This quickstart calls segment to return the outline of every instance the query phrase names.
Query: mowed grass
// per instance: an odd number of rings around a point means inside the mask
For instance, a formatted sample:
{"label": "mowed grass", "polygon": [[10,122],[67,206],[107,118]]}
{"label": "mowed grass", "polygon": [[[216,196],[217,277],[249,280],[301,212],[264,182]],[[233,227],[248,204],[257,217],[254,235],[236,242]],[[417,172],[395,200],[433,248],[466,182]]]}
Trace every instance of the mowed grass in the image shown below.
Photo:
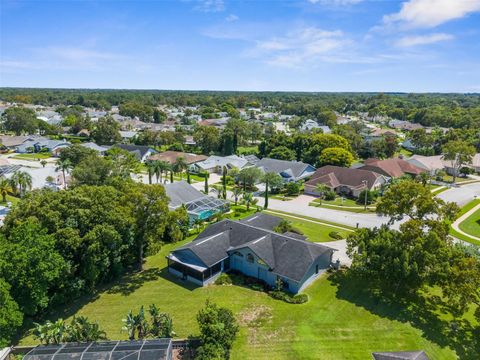
{"label": "mowed grass", "polygon": [[[192,286],[169,275],[166,269],[166,254],[191,239],[177,244],[164,246],[159,253],[148,258],[144,273],[126,276],[119,282],[106,287],[98,293],[73,302],[70,306],[56,311],[48,319],[70,318],[74,315],[83,315],[100,323],[110,339],[127,339],[127,334],[121,330],[122,320],[130,309],[137,311],[141,305],[155,304],[173,317],[175,331],[180,338],[198,334],[196,315],[208,299],[231,309],[242,327],[233,348],[231,359],[369,359],[372,351],[424,349],[431,359],[456,359],[454,352],[448,346],[449,337],[437,339],[441,346],[431,339],[435,339],[438,323],[434,321],[430,325],[428,316],[394,306],[383,305],[361,293],[365,285],[360,282],[326,275],[312,284],[306,291],[310,298],[308,303],[300,305],[289,304],[273,299],[264,293],[237,286],[223,286],[213,285],[202,288]],[[21,340],[21,344],[36,344],[34,337],[27,335]]]}
{"label": "mowed grass", "polygon": [[478,237],[480,237],[480,209],[476,211],[465,220],[459,224],[459,228],[463,231],[470,235]]}
{"label": "mowed grass", "polygon": [[[459,228],[469,234],[479,237],[478,231],[473,223],[469,223],[469,225],[467,228],[469,231],[464,230],[462,226],[465,222],[470,220],[471,217],[473,219],[470,221],[475,221],[475,215],[477,215],[477,220],[478,220],[478,211],[461,223],[459,224]],[[461,240],[480,246],[480,241],[473,239],[458,232],[451,227],[450,228],[450,234],[455,237]],[[463,207],[461,209],[457,217],[457,219],[472,209],[477,205],[480,204],[480,199],[477,199],[470,202]],[[472,227],[474,232],[474,233],[471,233]],[[477,234],[475,235],[475,231]]]}
{"label": "mowed grass", "polygon": [[322,224],[320,220],[310,220],[306,218],[297,217],[296,215],[288,215],[284,213],[280,213],[275,211],[263,210],[267,213],[284,218],[284,219],[289,221],[293,226],[301,231],[307,237],[309,241],[314,242],[324,242],[335,241],[338,239],[334,239],[329,236],[329,232],[337,232],[343,237],[341,238],[346,238],[350,232],[349,230],[345,228],[341,229],[336,227],[325,224]]}
{"label": "mowed grass", "polygon": [[12,157],[15,159],[26,160],[35,161],[39,161],[43,159],[47,159],[52,157],[52,154],[50,153],[27,153],[23,154],[19,154]]}

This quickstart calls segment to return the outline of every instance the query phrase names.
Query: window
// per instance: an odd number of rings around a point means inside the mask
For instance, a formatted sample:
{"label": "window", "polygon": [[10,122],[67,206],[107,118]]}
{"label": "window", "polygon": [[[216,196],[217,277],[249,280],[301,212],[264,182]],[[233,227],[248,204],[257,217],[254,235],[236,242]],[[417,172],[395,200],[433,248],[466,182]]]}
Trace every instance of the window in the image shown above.
{"label": "window", "polygon": [[246,259],[247,257],[247,262],[252,263],[254,263],[254,256],[250,253],[248,253]]}
{"label": "window", "polygon": [[242,257],[243,259],[243,254],[240,252],[239,251],[235,251],[234,254],[235,255],[239,257]]}

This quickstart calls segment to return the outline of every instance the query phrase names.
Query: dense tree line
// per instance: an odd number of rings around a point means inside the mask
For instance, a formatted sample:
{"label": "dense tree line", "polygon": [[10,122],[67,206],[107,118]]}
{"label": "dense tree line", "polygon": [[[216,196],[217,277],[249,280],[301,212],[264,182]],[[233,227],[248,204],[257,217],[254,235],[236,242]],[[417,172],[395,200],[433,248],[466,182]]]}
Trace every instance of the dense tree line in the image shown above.
{"label": "dense tree line", "polygon": [[141,268],[145,254],[155,252],[162,243],[182,239],[188,228],[188,217],[184,208],[170,212],[164,188],[160,185],[145,185],[123,180],[113,186],[107,185],[92,186],[80,185],[65,191],[36,190],[29,193],[8,214],[0,234],[0,297],[2,304],[0,311],[0,345],[5,345],[21,324],[23,316],[33,317],[43,314],[48,308],[64,303],[92,290],[99,284],[111,281],[130,269]]}
{"label": "dense tree line", "polygon": [[237,118],[238,114],[236,109],[261,106],[287,114],[313,117],[328,125],[332,125],[334,120],[334,111],[341,113],[367,113],[371,116],[385,116],[403,120],[407,120],[427,126],[437,126],[459,128],[480,128],[480,96],[476,94],[446,94],[362,93],[306,93],[284,92],[241,92],[193,91],[127,90],[45,89],[2,88],[0,92],[0,99],[12,102],[57,106],[66,106],[77,105],[108,110],[113,106],[122,106],[123,113],[142,117],[146,119],[154,118],[156,122],[162,122],[162,114],[154,115],[154,107],[161,105],[186,106],[202,106],[202,115],[212,115],[219,111],[224,111]]}

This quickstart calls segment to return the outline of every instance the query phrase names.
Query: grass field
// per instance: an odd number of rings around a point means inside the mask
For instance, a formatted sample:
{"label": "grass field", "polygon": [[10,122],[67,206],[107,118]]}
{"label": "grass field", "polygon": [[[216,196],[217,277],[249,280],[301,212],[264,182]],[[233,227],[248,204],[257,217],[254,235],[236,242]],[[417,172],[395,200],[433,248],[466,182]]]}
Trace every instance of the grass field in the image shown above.
{"label": "grass field", "polygon": [[6,206],[8,202],[11,202],[12,204],[13,205],[19,202],[20,200],[19,198],[14,196],[8,195],[6,197],[7,202],[3,202],[2,199],[1,195],[0,197],[0,205],[2,206]]}
{"label": "grass field", "polygon": [[[98,321],[110,339],[127,339],[127,334],[122,331],[122,319],[130,309],[137,311],[141,305],[157,304],[160,309],[171,314],[177,336],[181,338],[198,334],[195,315],[208,299],[233,310],[242,328],[232,350],[232,359],[369,359],[372,351],[384,351],[422,349],[433,359],[455,359],[454,348],[463,353],[466,347],[471,346],[470,334],[459,331],[460,336],[449,336],[445,319],[429,307],[412,304],[408,306],[388,305],[373,299],[364,292],[365,284],[340,275],[320,278],[305,291],[311,297],[308,303],[300,305],[289,304],[273,299],[264,293],[237,286],[211,286],[199,288],[180,281],[167,273],[165,257],[171,250],[190,240],[176,244],[164,246],[158,254],[147,259],[144,273],[125,276],[122,280],[55,312],[49,318],[71,318],[74,314],[87,316],[92,320]],[[34,339],[28,334],[21,340],[21,344],[34,344]],[[475,357],[463,356],[462,360]]]}
{"label": "grass field", "polygon": [[43,159],[47,159],[52,157],[52,154],[50,153],[28,153],[24,154],[18,154],[12,157],[15,159],[27,160],[34,161],[39,161]]}

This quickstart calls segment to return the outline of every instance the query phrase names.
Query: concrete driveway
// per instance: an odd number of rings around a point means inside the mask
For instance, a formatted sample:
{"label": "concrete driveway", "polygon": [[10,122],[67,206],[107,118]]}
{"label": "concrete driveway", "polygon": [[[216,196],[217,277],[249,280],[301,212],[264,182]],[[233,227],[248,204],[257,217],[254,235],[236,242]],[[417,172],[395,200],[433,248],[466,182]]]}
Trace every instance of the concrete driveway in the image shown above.
{"label": "concrete driveway", "polygon": [[474,183],[463,185],[457,187],[451,188],[437,195],[437,197],[445,201],[450,202],[456,202],[459,206],[463,206],[474,199],[474,196],[480,197],[480,182],[476,182],[478,183]]}
{"label": "concrete driveway", "polygon": [[324,243],[320,243],[327,246],[328,246],[337,250],[338,251],[335,251],[332,258],[332,262],[334,263],[338,260],[340,260],[340,265],[349,266],[350,266],[352,262],[350,258],[348,257],[347,252],[347,247],[346,240],[337,240],[339,241],[335,241]]}

